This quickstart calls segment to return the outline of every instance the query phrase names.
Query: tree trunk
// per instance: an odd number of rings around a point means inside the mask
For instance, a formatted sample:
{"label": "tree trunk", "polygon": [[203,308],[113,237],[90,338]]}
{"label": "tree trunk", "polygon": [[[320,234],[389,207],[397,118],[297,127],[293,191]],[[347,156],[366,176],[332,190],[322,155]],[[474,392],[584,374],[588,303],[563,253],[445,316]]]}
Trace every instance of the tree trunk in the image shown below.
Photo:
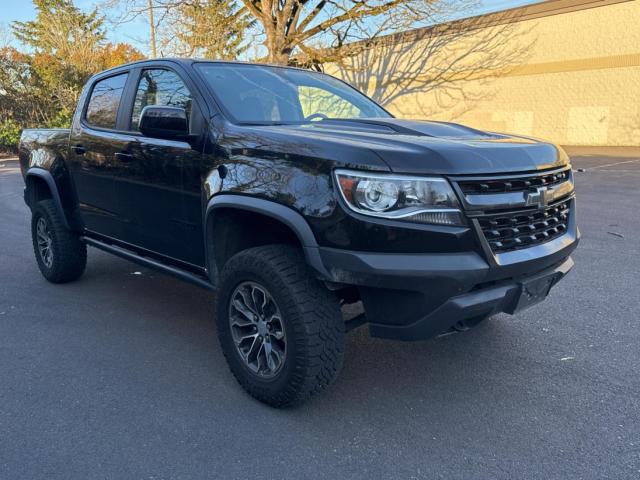
{"label": "tree trunk", "polygon": [[285,66],[289,64],[290,54],[276,51],[274,52],[270,51],[268,57],[268,62],[272,64],[281,65]]}
{"label": "tree trunk", "polygon": [[269,28],[265,28],[266,39],[265,44],[268,50],[268,54],[267,59],[268,63],[280,65],[288,65],[290,58],[292,49],[288,44],[287,40],[284,34],[278,31],[275,25],[270,25]]}
{"label": "tree trunk", "polygon": [[148,0],[149,19],[150,25],[150,36],[152,55],[153,58],[157,58],[156,40],[155,27],[154,17],[153,10],[153,0]]}

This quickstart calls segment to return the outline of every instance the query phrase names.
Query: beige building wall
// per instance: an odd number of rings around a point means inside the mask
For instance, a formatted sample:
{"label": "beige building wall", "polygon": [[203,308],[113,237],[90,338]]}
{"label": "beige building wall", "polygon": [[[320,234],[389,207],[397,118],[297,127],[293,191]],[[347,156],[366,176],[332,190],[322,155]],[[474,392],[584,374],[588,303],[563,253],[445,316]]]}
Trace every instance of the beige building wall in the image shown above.
{"label": "beige building wall", "polygon": [[424,118],[427,110],[430,119],[463,123],[480,129],[521,134],[547,139],[567,145],[640,146],[640,0],[605,0],[599,1],[553,0],[513,11],[517,41],[530,45],[526,60],[491,80],[466,80],[459,86],[472,100],[457,100],[454,106],[440,107],[435,92],[403,95],[387,105],[388,109],[403,118]]}

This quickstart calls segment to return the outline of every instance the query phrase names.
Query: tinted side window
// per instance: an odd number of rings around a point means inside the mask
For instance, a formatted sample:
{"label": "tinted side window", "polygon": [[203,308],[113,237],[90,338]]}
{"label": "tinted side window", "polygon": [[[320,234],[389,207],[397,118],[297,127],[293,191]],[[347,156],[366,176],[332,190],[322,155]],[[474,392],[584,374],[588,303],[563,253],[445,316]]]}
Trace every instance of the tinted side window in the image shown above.
{"label": "tinted side window", "polygon": [[99,81],[94,85],[86,112],[86,119],[89,124],[99,127],[115,129],[118,109],[128,74],[125,73],[104,79]]}
{"label": "tinted side window", "polygon": [[177,74],[168,70],[154,69],[156,70],[143,70],[136,93],[132,114],[131,123],[131,128],[137,131],[142,110],[147,106],[154,105],[180,107],[185,109],[188,118],[190,114],[192,98],[190,92]]}

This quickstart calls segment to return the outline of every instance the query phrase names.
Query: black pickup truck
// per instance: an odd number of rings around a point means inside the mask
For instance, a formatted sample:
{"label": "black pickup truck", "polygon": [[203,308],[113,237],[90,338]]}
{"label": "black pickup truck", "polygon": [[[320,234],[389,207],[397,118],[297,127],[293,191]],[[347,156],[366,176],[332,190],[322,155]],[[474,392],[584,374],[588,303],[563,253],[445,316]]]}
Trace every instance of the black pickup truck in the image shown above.
{"label": "black pickup truck", "polygon": [[[543,299],[573,265],[570,254],[578,244],[573,177],[566,153],[555,145],[523,137],[485,132],[449,123],[400,120],[350,86],[330,76],[300,69],[241,63],[167,59],[133,63],[102,72],[87,82],[69,130],[24,130],[18,151],[25,182],[25,200],[32,213],[32,238],[38,266],[46,279],[55,283],[74,281],[85,271],[87,244],[216,291],[216,320],[220,344],[233,373],[249,394],[275,407],[299,403],[333,382],[342,364],[346,330],[366,323],[372,336],[403,340],[418,340],[469,327],[498,312],[514,313]],[[345,321],[342,306],[360,304],[362,313]]]}

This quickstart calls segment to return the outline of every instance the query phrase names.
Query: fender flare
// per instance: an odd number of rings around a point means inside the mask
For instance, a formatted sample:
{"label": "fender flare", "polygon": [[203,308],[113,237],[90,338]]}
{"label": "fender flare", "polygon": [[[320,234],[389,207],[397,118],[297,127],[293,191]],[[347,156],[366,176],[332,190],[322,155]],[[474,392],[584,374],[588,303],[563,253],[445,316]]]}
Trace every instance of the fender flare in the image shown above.
{"label": "fender flare", "polygon": [[216,210],[224,207],[245,210],[264,215],[272,218],[281,222],[291,229],[300,242],[307,263],[316,271],[320,278],[329,278],[329,275],[320,257],[319,248],[314,235],[308,223],[301,214],[290,208],[276,202],[259,198],[233,194],[219,194],[210,198],[205,211],[204,224],[204,229],[207,270],[213,283],[217,284],[217,271],[216,266],[210,263],[209,246],[209,223],[213,218]]}
{"label": "fender flare", "polygon": [[[53,177],[50,172],[44,169],[36,167],[32,167],[25,173],[25,181],[28,190],[28,185],[27,181],[29,177],[36,177],[45,181],[50,191],[53,201],[58,212],[66,229],[71,230],[58,190],[57,186]],[[25,189],[25,201],[30,208],[33,206],[28,203],[27,198],[28,193]]]}

